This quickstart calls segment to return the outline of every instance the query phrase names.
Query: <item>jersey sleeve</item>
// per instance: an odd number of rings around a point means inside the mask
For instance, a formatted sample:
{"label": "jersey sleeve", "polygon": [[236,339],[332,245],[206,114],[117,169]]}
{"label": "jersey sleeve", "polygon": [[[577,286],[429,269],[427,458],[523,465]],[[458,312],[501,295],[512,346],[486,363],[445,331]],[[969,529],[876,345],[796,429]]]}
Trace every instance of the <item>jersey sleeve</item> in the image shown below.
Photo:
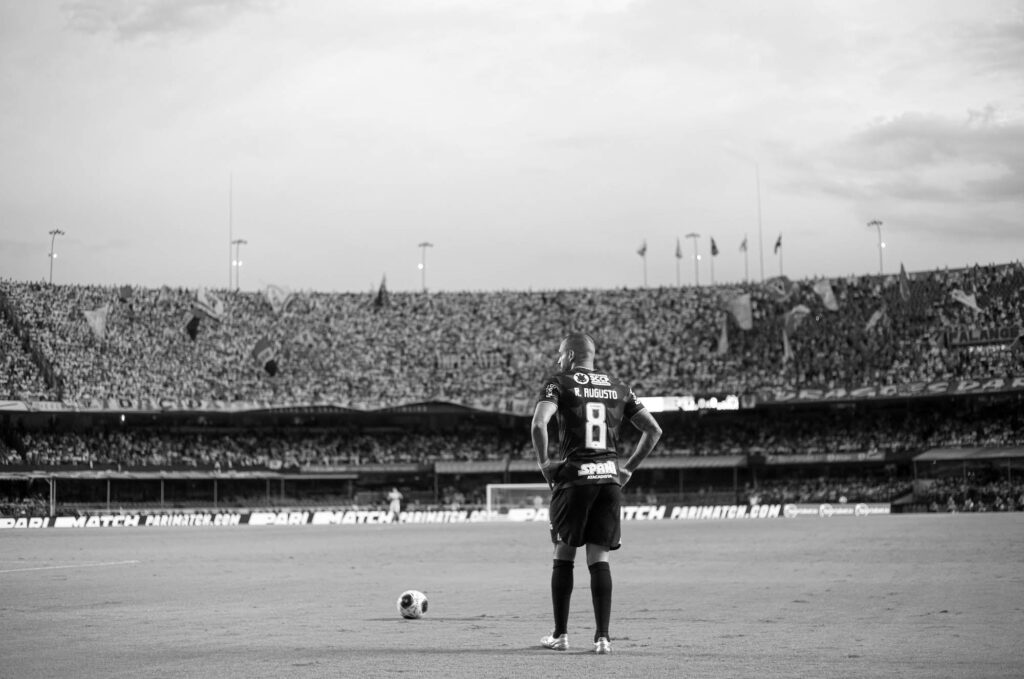
{"label": "jersey sleeve", "polygon": [[645,407],[635,394],[631,387],[627,387],[627,395],[625,401],[625,406],[623,412],[626,419],[631,419],[640,412],[645,410]]}
{"label": "jersey sleeve", "polygon": [[549,402],[557,406],[561,393],[561,387],[555,376],[550,376],[545,379],[538,395],[538,402]]}

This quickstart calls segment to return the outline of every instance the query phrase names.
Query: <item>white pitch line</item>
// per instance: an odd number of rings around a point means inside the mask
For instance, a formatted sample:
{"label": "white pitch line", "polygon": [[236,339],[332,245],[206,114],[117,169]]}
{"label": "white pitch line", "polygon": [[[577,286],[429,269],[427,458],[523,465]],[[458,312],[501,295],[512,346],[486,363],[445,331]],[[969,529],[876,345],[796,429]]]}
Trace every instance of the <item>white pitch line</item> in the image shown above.
{"label": "white pitch line", "polygon": [[140,560],[127,560],[125,561],[103,562],[99,563],[79,564],[34,567],[14,569],[0,570],[0,574],[19,572],[37,571],[61,569],[84,568],[123,565],[140,563]]}

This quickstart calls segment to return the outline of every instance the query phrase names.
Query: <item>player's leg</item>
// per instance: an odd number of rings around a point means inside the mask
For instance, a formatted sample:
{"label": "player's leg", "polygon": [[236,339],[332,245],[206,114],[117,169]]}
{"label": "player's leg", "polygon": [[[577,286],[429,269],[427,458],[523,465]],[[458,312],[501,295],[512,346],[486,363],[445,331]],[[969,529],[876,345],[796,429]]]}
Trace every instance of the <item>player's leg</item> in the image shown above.
{"label": "player's leg", "polygon": [[570,609],[571,598],[574,586],[574,563],[576,548],[563,544],[555,544],[552,564],[551,587],[551,593],[554,622],[554,628],[551,637],[555,639],[563,638],[565,649],[568,645],[567,636],[567,628]]}
{"label": "player's leg", "polygon": [[574,581],[573,569],[577,546],[582,538],[579,528],[580,522],[574,497],[577,489],[571,488],[557,489],[553,494],[550,506],[551,539],[554,546],[551,579],[551,592],[554,627],[551,635],[542,639],[542,646],[556,650],[564,650],[568,648],[567,628]]}
{"label": "player's leg", "polygon": [[586,552],[588,568],[590,573],[592,600],[595,619],[595,632],[594,637],[595,651],[602,654],[610,652],[610,622],[612,598],[612,579],[609,560],[610,551],[620,546],[621,523],[621,490],[619,486],[610,484],[599,487],[601,491],[592,508],[588,527]]}

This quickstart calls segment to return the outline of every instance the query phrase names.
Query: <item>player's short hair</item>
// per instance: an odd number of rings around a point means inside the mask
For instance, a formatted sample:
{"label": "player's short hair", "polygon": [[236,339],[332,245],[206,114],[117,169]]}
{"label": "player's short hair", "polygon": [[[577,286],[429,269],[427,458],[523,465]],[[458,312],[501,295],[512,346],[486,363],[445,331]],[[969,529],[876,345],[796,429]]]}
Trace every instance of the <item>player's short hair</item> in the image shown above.
{"label": "player's short hair", "polygon": [[567,335],[564,340],[566,349],[571,350],[578,359],[593,358],[596,352],[596,344],[593,338],[589,334],[580,332],[572,332]]}

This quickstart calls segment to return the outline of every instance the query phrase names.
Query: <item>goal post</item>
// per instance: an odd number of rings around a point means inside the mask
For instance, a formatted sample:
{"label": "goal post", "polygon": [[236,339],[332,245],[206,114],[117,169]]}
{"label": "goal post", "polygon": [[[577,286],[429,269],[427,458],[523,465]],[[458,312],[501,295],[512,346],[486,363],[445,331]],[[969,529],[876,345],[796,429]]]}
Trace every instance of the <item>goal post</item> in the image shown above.
{"label": "goal post", "polygon": [[488,515],[494,517],[508,514],[510,510],[520,509],[547,510],[550,499],[551,490],[547,483],[514,483],[510,484],[486,484],[486,506]]}

